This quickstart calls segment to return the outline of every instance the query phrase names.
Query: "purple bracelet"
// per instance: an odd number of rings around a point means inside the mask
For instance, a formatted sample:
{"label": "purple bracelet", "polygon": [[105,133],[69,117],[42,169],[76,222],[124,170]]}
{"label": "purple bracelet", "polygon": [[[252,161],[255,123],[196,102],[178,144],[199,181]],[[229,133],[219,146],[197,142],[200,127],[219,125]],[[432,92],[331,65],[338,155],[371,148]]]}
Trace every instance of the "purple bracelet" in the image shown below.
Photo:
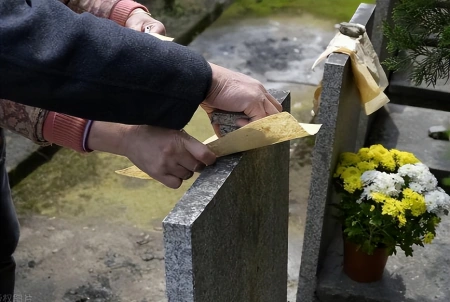
{"label": "purple bracelet", "polygon": [[91,128],[93,122],[92,120],[88,120],[87,124],[86,124],[83,136],[83,140],[82,147],[85,152],[91,152],[94,151],[88,148],[87,147],[87,139],[88,139]]}

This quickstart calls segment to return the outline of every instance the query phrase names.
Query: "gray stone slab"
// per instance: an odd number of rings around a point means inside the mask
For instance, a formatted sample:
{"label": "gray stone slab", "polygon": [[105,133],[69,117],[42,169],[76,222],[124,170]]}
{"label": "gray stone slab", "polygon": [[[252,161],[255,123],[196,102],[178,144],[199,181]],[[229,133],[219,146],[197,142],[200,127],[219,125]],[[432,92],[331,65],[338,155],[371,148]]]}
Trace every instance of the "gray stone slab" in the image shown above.
{"label": "gray stone slab", "polygon": [[335,223],[330,217],[328,205],[332,200],[330,194],[334,169],[340,152],[353,151],[357,148],[356,144],[361,107],[357,88],[351,80],[350,61],[347,55],[332,54],[325,65],[323,85],[319,114],[316,122],[323,125],[317,136],[312,158],[312,174],[308,204],[301,264],[297,297],[297,301],[305,302],[314,301],[314,296],[317,280],[317,273],[322,260],[334,233]]}
{"label": "gray stone slab", "polygon": [[[316,143],[313,151],[311,184],[308,202],[307,214],[297,296],[297,302],[311,302],[316,300],[315,294],[317,283],[317,276],[329,245],[333,239],[337,224],[332,215],[329,205],[335,201],[332,195],[332,177],[340,153],[348,151],[352,152],[363,146],[367,132],[369,120],[362,112],[360,97],[351,72],[349,56],[341,54],[331,54],[324,67],[323,86],[320,103],[319,113],[316,122],[322,124],[321,130],[316,136]],[[366,25],[369,31],[374,9],[374,5],[361,4],[350,22]]]}
{"label": "gray stone slab", "polygon": [[[206,169],[163,221],[165,250],[167,296],[170,302],[233,302],[285,302],[287,295],[287,264],[289,181],[289,142],[279,144],[218,159],[216,164]],[[290,99],[283,102],[284,109],[288,109]]]}
{"label": "gray stone slab", "polygon": [[414,257],[406,257],[400,249],[396,255],[389,257],[382,280],[370,284],[358,283],[350,279],[342,270],[343,256],[342,235],[338,233],[328,251],[325,264],[320,274],[317,295],[321,302],[413,302],[450,301],[450,289],[448,285],[450,281],[450,219],[444,219],[438,228],[436,238],[432,244],[414,248]]}
{"label": "gray stone slab", "polygon": [[[388,89],[388,93],[391,98],[391,102],[407,105],[450,111],[450,102],[449,98],[450,94],[450,84],[447,79],[439,79],[434,87],[432,86],[428,86],[424,83],[418,86],[411,82],[410,77],[410,71],[406,70],[406,71],[397,72],[392,74],[390,80],[390,85]],[[417,59],[421,61],[421,58]]]}
{"label": "gray stone slab", "polygon": [[374,144],[378,143],[382,144],[387,148],[395,148],[414,153],[418,158],[432,169],[438,176],[441,175],[448,177],[450,170],[450,142],[448,141],[434,139],[428,136],[429,127],[442,125],[446,126],[450,126],[450,112],[393,104],[389,104],[379,112],[368,139],[368,144]]}

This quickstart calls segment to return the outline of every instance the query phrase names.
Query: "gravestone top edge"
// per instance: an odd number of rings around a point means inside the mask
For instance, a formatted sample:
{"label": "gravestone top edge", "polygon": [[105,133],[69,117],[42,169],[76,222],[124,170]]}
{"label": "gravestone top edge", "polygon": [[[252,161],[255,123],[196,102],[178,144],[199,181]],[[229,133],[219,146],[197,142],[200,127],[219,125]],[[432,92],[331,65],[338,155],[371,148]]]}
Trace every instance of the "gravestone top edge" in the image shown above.
{"label": "gravestone top edge", "polygon": [[218,159],[214,165],[205,168],[205,169],[193,184],[177,203],[173,209],[163,221],[163,225],[171,224],[191,226],[204,210],[207,205],[212,201],[218,192],[234,169],[239,163],[244,153],[237,154],[228,156]]}
{"label": "gravestone top edge", "polygon": [[350,21],[350,23],[358,23],[362,25],[367,26],[374,13],[376,8],[376,4],[361,3],[352,17]]}
{"label": "gravestone top edge", "polygon": [[350,58],[347,54],[337,53],[331,53],[326,62],[326,65],[333,66],[345,67],[345,66],[350,59]]}

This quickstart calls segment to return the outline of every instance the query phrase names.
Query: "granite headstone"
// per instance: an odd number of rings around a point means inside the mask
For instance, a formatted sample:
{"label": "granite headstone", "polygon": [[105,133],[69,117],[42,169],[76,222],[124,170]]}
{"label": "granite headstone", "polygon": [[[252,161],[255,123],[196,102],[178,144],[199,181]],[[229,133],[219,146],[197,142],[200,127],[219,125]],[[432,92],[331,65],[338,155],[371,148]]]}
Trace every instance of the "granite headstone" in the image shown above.
{"label": "granite headstone", "polygon": [[[289,141],[251,151],[220,158],[215,165],[207,167],[163,222],[165,250],[166,280],[168,302],[286,302],[287,292],[287,265],[289,182]],[[273,93],[276,98],[284,100],[282,103],[285,110],[289,110],[290,100],[288,92]]]}

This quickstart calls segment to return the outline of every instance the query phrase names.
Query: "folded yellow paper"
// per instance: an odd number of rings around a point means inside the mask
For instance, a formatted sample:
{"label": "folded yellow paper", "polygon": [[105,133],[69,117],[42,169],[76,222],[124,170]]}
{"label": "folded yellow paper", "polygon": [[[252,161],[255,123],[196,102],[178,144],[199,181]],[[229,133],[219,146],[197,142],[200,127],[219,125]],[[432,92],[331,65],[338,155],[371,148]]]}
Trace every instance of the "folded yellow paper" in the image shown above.
{"label": "folded yellow paper", "polygon": [[286,112],[282,112],[253,122],[218,139],[207,144],[207,145],[218,157],[245,151],[262,147],[298,138],[316,134],[320,128],[320,125],[308,124],[300,124],[293,116]]}
{"label": "folded yellow paper", "polygon": [[[250,150],[279,143],[290,140],[316,134],[322,125],[314,124],[309,124],[299,123],[293,116],[286,112],[282,112],[253,122],[232,132],[221,138],[213,137],[205,141],[205,144],[215,153],[217,157],[225,156],[231,154]],[[135,166],[116,171],[116,173],[127,176],[144,179],[152,179],[148,175]]]}
{"label": "folded yellow paper", "polygon": [[[389,100],[384,91],[388,85],[388,79],[379,61],[378,57],[368,36],[363,29],[363,33],[357,38],[345,35],[339,32],[330,43],[327,48],[314,63],[312,68],[325,59],[333,52],[347,54],[350,56],[352,69],[355,79],[355,83],[358,88],[363,106],[367,115],[371,114],[385,105]],[[314,111],[317,111],[321,89],[320,84],[314,97]],[[361,25],[348,23],[341,26],[356,27],[360,27],[365,28]]]}

